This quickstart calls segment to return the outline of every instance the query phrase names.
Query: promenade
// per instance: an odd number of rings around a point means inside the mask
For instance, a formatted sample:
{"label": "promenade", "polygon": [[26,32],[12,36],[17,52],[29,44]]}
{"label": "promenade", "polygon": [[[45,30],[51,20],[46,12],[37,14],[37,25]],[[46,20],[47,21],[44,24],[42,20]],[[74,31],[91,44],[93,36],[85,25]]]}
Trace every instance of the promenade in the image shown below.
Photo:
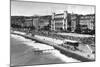
{"label": "promenade", "polygon": [[[67,56],[72,57],[81,61],[93,61],[94,59],[94,55],[92,55],[91,56],[90,51],[88,51],[87,47],[83,45],[80,44],[79,48],[82,48],[84,51],[84,49],[87,51],[83,52],[85,51],[80,52],[82,51],[73,51],[65,48],[61,46],[58,45],[60,44],[64,41],[57,39],[55,39],[48,37],[36,35],[32,36],[23,34],[25,35],[22,34],[24,33],[20,34],[22,33],[18,34],[20,33],[15,31],[15,34],[22,36],[29,39],[34,40],[40,43],[41,43],[52,46]],[[90,57],[89,57],[86,55],[90,55]]]}
{"label": "promenade", "polygon": [[[12,34],[11,35],[11,66],[20,65],[30,65],[45,64],[50,64],[59,63],[74,62],[81,62],[78,60],[74,59],[70,57],[68,57],[62,54],[57,50],[51,46],[41,43],[38,42],[34,40],[28,39],[18,35]],[[38,49],[39,50],[47,50],[47,51],[46,51],[42,54],[37,54],[33,51]],[[46,49],[50,49],[52,50],[48,50]]]}

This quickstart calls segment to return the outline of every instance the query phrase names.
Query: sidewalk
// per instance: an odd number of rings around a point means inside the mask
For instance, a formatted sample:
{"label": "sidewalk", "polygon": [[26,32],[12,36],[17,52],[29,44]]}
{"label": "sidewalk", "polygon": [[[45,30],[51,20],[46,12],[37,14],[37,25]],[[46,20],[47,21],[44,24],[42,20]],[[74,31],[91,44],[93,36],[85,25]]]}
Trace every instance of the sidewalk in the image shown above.
{"label": "sidewalk", "polygon": [[79,37],[96,37],[94,35],[90,35],[82,34],[70,33],[57,33],[58,35],[62,35],[66,36],[66,35],[70,36]]}

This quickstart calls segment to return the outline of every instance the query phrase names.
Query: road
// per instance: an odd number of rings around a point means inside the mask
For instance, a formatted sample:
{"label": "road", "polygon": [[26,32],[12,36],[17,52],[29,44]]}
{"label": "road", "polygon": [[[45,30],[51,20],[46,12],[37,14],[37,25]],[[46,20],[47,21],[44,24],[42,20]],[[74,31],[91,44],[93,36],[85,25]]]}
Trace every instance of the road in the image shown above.
{"label": "road", "polygon": [[[47,64],[53,64],[60,63],[75,62],[81,62],[77,60],[70,57],[68,57],[62,54],[57,50],[52,47],[48,46],[44,44],[38,43],[36,41],[28,40],[30,39],[25,39],[24,37],[12,34],[11,35],[11,66],[14,66],[19,65],[17,66],[24,65],[30,65],[28,66],[32,65]],[[45,53],[41,54],[37,54],[31,50],[35,50],[36,48],[44,50],[42,49],[47,48],[45,49],[49,48],[47,49],[54,49],[50,51],[48,51]]]}
{"label": "road", "polygon": [[95,35],[90,35],[82,34],[70,33],[56,33],[59,35],[69,36],[80,37],[95,37]]}

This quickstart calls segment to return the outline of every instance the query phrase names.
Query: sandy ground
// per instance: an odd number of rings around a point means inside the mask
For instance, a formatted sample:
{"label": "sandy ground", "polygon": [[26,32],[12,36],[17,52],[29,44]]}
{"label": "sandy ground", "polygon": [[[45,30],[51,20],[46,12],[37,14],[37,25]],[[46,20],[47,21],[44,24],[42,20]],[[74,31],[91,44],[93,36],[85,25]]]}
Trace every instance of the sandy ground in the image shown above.
{"label": "sandy ground", "polygon": [[[78,60],[68,57],[62,54],[57,50],[56,50],[52,47],[48,46],[44,44],[37,43],[34,41],[28,40],[30,39],[25,39],[25,38],[20,36],[11,34],[11,66],[20,65],[30,65],[28,66],[32,65],[45,64],[63,63],[70,62],[80,62]],[[34,52],[32,51],[38,48],[39,50],[52,49],[54,50],[48,51],[46,53],[42,54],[37,54]]]}

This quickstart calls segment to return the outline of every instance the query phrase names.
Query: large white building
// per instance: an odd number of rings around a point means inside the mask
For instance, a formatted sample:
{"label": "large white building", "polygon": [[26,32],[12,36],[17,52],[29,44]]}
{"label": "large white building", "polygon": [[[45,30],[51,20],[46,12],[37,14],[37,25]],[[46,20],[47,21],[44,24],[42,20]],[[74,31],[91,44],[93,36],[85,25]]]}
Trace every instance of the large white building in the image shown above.
{"label": "large white building", "polygon": [[58,14],[53,13],[52,16],[51,25],[51,29],[52,31],[56,31],[67,30],[68,26],[67,15],[68,15],[67,11],[64,11],[64,13]]}

